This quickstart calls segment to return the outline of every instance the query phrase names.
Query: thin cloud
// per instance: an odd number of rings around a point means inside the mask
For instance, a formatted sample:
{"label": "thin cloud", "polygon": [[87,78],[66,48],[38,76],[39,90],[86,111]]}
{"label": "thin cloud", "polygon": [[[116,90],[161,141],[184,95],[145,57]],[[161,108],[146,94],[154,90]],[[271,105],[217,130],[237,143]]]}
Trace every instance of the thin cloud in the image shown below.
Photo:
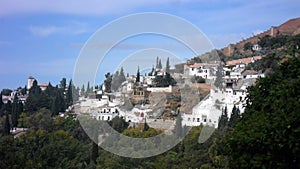
{"label": "thin cloud", "polygon": [[29,26],[29,31],[34,35],[40,37],[47,37],[56,34],[75,34],[75,35],[84,33],[89,32],[88,25],[84,23],[73,21],[69,23],[68,23],[64,26],[48,25],[50,26]]}
{"label": "thin cloud", "polygon": [[0,46],[6,46],[11,45],[11,42],[7,41],[0,41]]}
{"label": "thin cloud", "polygon": [[53,34],[60,33],[66,31],[66,28],[62,27],[52,26],[43,26],[45,27],[37,26],[30,26],[29,29],[32,34],[40,37],[47,37]]}

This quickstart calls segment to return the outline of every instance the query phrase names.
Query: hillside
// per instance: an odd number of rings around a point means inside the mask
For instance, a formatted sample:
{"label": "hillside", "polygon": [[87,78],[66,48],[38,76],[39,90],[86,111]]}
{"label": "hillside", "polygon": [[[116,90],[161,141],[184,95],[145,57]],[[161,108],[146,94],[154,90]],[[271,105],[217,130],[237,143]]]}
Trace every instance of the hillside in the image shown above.
{"label": "hillside", "polygon": [[234,51],[246,52],[244,51],[240,51],[244,49],[245,44],[249,43],[253,44],[257,44],[260,38],[264,37],[264,36],[268,35],[272,37],[275,37],[279,35],[296,35],[300,33],[300,18],[293,18],[295,19],[291,19],[284,23],[279,26],[273,26],[269,29],[261,33],[248,38],[238,42],[234,44],[230,44],[226,47],[220,50],[222,53],[223,54],[228,57],[233,55],[236,52]]}

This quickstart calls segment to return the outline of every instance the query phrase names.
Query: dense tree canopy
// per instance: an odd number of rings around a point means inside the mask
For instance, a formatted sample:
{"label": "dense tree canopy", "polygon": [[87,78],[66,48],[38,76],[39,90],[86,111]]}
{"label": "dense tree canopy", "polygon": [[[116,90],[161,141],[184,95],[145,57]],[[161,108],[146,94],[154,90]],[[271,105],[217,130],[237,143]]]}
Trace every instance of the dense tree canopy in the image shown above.
{"label": "dense tree canopy", "polygon": [[247,98],[247,103],[245,112],[233,132],[229,137],[228,141],[231,149],[230,154],[230,164],[232,168],[300,168],[300,125],[300,112],[299,114],[300,106],[299,102],[300,94],[300,58],[290,59],[290,60],[284,63],[276,70],[274,74],[266,78],[259,80],[257,84],[249,88],[249,94]]}

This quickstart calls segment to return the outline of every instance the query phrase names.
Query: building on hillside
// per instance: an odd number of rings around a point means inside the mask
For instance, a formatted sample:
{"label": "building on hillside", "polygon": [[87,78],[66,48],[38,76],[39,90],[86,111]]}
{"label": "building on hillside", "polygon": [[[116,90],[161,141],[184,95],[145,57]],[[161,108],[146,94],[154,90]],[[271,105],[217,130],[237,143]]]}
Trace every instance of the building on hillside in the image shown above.
{"label": "building on hillside", "polygon": [[263,78],[266,76],[262,73],[260,73],[254,70],[246,70],[241,74],[244,79],[249,79],[254,78],[255,79],[259,78]]}
{"label": "building on hillside", "polygon": [[43,83],[42,83],[38,84],[38,85],[42,91],[45,91],[47,89],[48,85],[49,84]]}
{"label": "building on hillside", "polygon": [[252,50],[255,51],[260,51],[262,49],[258,44],[255,44],[252,46]]}
{"label": "building on hillside", "polygon": [[256,56],[252,57],[245,58],[234,60],[228,61],[226,62],[226,66],[231,66],[244,67],[250,63],[253,63],[258,60],[262,59],[262,57],[260,56]]}
{"label": "building on hillside", "polygon": [[110,121],[111,120],[117,116],[118,116],[120,111],[118,107],[110,107],[106,106],[104,107],[99,108],[95,108],[91,110],[90,110],[92,114],[92,118],[93,117],[98,120],[106,121]]}
{"label": "building on hillside", "polygon": [[137,104],[142,102],[146,102],[146,99],[147,101],[149,94],[152,92],[147,91],[147,88],[145,87],[137,86],[136,85],[133,89],[131,97],[131,101],[133,104]]}
{"label": "building on hillside", "polygon": [[29,77],[28,78],[27,89],[29,90],[33,85],[33,83],[35,79],[35,78],[31,76]]}
{"label": "building on hillside", "polygon": [[214,74],[215,68],[219,65],[215,64],[201,63],[194,63],[196,64],[188,65],[184,65],[184,69],[190,77],[191,76],[199,76],[205,79],[212,79],[214,78]]}

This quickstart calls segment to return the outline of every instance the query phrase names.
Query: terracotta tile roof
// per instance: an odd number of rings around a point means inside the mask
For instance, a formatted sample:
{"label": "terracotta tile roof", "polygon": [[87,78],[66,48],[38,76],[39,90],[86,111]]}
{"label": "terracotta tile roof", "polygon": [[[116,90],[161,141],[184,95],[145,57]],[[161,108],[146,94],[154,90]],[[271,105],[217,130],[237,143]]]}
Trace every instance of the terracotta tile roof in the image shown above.
{"label": "terracotta tile roof", "polygon": [[240,59],[228,61],[227,60],[226,65],[231,66],[237,65],[240,64],[247,64],[252,62],[253,61],[259,60],[263,57],[259,56],[253,56],[255,57],[251,57]]}

